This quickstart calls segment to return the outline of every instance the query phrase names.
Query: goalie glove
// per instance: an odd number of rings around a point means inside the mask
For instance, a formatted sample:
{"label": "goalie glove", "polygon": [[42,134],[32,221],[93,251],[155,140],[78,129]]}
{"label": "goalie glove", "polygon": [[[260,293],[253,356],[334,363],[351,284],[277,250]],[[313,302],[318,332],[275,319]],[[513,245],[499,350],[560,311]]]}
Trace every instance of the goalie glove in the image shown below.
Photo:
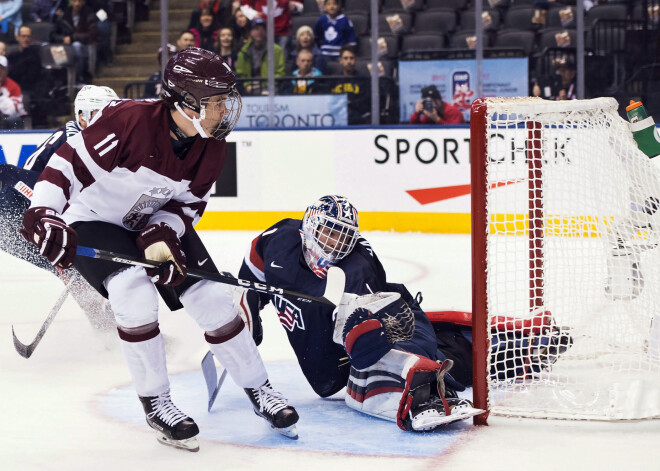
{"label": "goalie glove", "polygon": [[76,253],[77,243],[77,232],[66,224],[55,210],[45,207],[34,207],[27,210],[24,216],[20,233],[25,240],[37,246],[41,254],[46,257],[52,265],[65,269],[70,268],[73,264]]}
{"label": "goalie glove", "polygon": [[333,334],[333,341],[344,346],[353,366],[359,369],[369,367],[387,353],[396,342],[410,339],[414,332],[414,315],[406,302],[402,299],[399,293],[384,292],[358,296],[349,293],[345,294],[335,312],[335,322]]}
{"label": "goalie glove", "polygon": [[184,281],[187,272],[186,261],[186,257],[181,247],[181,243],[176,233],[171,227],[164,223],[150,225],[144,228],[136,240],[136,244],[144,253],[145,258],[158,262],[165,262],[156,268],[147,268],[146,271],[154,283],[172,286],[176,286],[180,284]]}

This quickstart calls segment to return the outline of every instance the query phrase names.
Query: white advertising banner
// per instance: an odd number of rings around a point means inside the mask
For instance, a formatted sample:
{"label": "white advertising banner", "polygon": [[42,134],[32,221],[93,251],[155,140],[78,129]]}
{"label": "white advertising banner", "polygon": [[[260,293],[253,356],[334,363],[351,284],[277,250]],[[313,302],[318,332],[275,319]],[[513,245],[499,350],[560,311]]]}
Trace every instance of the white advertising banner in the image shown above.
{"label": "white advertising banner", "polygon": [[[329,130],[289,130],[235,131],[230,134],[228,163],[214,190],[202,222],[205,229],[263,227],[264,221],[286,216],[300,217],[306,206],[325,194],[335,193],[347,196],[359,210],[366,228],[380,229],[464,232],[469,224],[470,200],[469,127],[405,127]],[[8,163],[16,164],[47,137],[48,133],[17,132],[0,134],[1,157]],[[460,217],[460,229],[453,215]]]}

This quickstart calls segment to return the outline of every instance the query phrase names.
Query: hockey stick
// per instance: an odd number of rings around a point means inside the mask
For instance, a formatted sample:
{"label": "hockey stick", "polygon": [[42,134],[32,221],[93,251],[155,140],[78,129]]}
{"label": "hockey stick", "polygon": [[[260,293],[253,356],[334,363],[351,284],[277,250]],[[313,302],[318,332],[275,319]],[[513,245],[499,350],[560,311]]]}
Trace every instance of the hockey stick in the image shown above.
{"label": "hockey stick", "polygon": [[[231,285],[263,293],[299,298],[334,306],[339,304],[344,292],[345,282],[345,274],[339,267],[331,267],[326,278],[326,288],[322,297],[317,297],[264,284],[236,278],[226,275],[191,269],[186,272],[188,276]],[[156,268],[162,263],[142,258],[119,254],[114,252],[81,246],[77,246],[77,255],[111,261],[125,264],[150,268]]]}
{"label": "hockey stick", "polygon": [[207,387],[209,397],[208,404],[208,411],[210,412],[213,404],[222,385],[227,375],[227,371],[226,368],[222,367],[222,372],[218,381],[216,366],[213,353],[210,350],[204,357],[201,363],[202,370]]}
{"label": "hockey stick", "polygon": [[31,356],[58,312],[69,294],[68,285],[60,296],[48,315],[42,326],[38,332],[34,340],[28,345],[22,344],[15,334],[13,324],[12,327],[12,332],[14,345],[17,352],[23,357],[27,359]]}

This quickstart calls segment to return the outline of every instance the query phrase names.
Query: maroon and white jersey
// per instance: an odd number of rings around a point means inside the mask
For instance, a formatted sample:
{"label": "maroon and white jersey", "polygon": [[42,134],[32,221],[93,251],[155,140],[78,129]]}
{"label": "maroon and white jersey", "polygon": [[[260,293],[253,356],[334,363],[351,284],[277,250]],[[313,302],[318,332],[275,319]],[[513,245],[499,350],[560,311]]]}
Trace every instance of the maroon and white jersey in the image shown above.
{"label": "maroon and white jersey", "polygon": [[169,109],[160,101],[142,101],[118,100],[110,103],[95,117],[93,124],[67,141],[50,160],[34,188],[33,207],[44,206],[52,208],[59,212],[68,224],[78,221],[105,221],[137,232],[150,223],[166,223],[181,236],[195,225],[205,209],[213,185],[221,173],[226,157],[226,141],[196,137],[184,159],[180,159],[173,153],[168,120]]}

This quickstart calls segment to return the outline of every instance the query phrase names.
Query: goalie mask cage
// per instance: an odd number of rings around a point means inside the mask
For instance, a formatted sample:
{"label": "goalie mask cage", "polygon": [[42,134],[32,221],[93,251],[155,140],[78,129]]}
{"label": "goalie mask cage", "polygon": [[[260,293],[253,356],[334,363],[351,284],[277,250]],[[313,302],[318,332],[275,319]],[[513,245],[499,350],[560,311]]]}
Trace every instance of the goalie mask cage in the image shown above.
{"label": "goalie mask cage", "polygon": [[488,413],[511,416],[570,419],[612,420],[660,417],[660,248],[656,248],[660,223],[654,213],[660,203],[660,187],[655,166],[637,147],[627,124],[617,113],[618,103],[612,98],[551,102],[536,98],[493,98],[474,101],[471,118],[472,261],[474,377],[474,406],[489,410],[474,421],[485,425]]}

